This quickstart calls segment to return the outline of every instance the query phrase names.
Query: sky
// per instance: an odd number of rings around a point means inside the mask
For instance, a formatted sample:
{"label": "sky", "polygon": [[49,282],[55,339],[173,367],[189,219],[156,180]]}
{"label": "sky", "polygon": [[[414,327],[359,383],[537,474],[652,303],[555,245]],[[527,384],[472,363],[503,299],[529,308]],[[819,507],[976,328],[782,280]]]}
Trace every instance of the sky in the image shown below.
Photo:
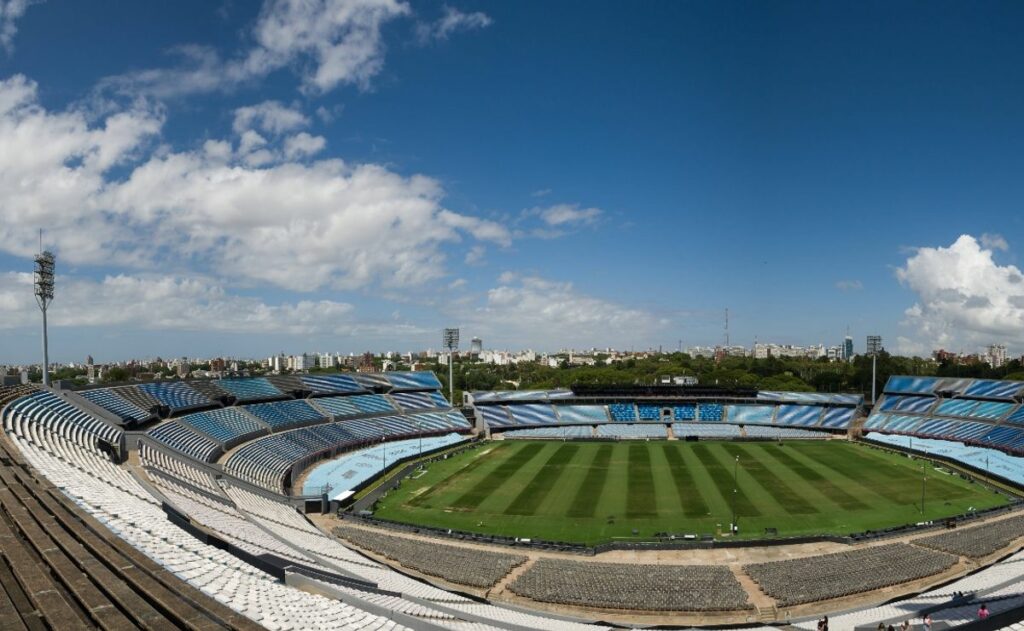
{"label": "sky", "polygon": [[416,350],[440,346],[441,328],[454,325],[489,348],[673,348],[724,343],[724,310],[729,309],[731,343],[839,344],[848,330],[861,351],[867,334],[880,334],[891,352],[925,355],[938,348],[972,353],[993,342],[1024,353],[1024,281],[1017,254],[1024,245],[1024,74],[1021,3],[871,2],[514,2],[362,0],[210,0],[134,3],[76,0],[0,0],[0,364],[38,361],[41,319],[32,295],[31,272],[40,227],[57,260],[57,290],[50,312],[51,359],[107,361],[158,356],[265,356],[279,352]]}

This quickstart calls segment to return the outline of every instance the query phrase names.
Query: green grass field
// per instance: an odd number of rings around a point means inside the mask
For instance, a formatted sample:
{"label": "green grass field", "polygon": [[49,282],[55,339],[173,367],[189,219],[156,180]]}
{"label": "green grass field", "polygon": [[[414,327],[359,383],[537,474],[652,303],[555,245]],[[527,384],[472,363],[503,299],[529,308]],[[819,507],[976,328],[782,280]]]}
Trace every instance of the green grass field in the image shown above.
{"label": "green grass field", "polygon": [[943,517],[1004,504],[1007,498],[953,474],[927,466],[925,513],[920,512],[922,480],[921,461],[863,446],[838,441],[744,442],[692,442],[668,441],[603,443],[542,441],[497,441],[430,465],[426,473],[406,480],[379,502],[375,516],[395,521],[484,533],[591,544],[620,539],[651,539],[655,532],[716,533],[719,525],[726,533],[732,516],[735,458],[739,456],[735,503],[741,537],[761,538],[766,527],[776,528],[780,536],[853,533]]}

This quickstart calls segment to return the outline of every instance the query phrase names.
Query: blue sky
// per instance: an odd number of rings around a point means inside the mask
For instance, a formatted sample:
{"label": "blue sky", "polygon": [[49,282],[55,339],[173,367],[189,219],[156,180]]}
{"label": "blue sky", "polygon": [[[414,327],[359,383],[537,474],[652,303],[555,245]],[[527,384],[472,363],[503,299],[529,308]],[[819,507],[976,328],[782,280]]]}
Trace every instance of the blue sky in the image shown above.
{"label": "blue sky", "polygon": [[1014,3],[813,3],[661,2],[632,3],[312,1],[132,3],[0,0],[0,279],[0,363],[30,361],[38,355],[38,319],[27,278],[36,227],[44,225],[61,274],[53,310],[52,356],[59,360],[180,355],[264,355],[276,352],[406,350],[437,346],[442,326],[457,325],[489,346],[554,350],[565,345],[632,348],[721,343],[723,309],[730,308],[734,342],[838,343],[848,326],[860,349],[866,333],[880,333],[893,351],[926,354],[938,346],[970,352],[995,341],[1024,352],[1024,288],[1016,254],[1021,238],[1024,45],[1018,36],[1024,8]]}

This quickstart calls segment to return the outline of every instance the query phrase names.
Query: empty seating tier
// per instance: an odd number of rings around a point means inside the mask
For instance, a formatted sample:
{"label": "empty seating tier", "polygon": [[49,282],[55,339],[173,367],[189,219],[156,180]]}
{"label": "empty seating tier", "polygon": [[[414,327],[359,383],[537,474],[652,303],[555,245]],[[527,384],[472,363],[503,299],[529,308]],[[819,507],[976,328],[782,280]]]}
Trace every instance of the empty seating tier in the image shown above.
{"label": "empty seating tier", "polygon": [[509,411],[514,422],[519,425],[541,425],[558,423],[553,407],[549,404],[524,404],[509,406]]}
{"label": "empty seating tier", "polygon": [[608,406],[612,421],[617,422],[635,422],[637,418],[636,406],[634,404],[614,403]]}
{"label": "empty seating tier", "polygon": [[723,418],[723,407],[721,404],[713,403],[702,403],[698,405],[698,420],[705,422],[712,422],[721,421]]}
{"label": "empty seating tier", "polygon": [[139,384],[137,388],[154,398],[162,405],[169,407],[172,411],[197,407],[208,406],[212,403],[208,398],[183,382],[172,381],[170,382],[156,382]]}
{"label": "empty seating tier", "polygon": [[486,551],[482,549],[448,545],[433,541],[426,541],[384,534],[379,532],[347,525],[334,527],[333,534],[359,547],[392,560],[407,568],[457,584],[481,588],[487,588],[493,586],[513,569],[528,560],[525,556]]}
{"label": "empty seating tier", "polygon": [[223,444],[231,444],[269,432],[267,425],[258,421],[238,408],[231,407],[195,413],[180,417],[180,421]]}
{"label": "empty seating tier", "polygon": [[745,427],[745,433],[747,438],[788,439],[827,439],[832,436],[827,432],[789,427],[751,425]]}
{"label": "empty seating tier", "polygon": [[177,420],[165,422],[150,430],[147,435],[151,438],[169,447],[198,461],[205,462],[211,461],[221,450],[220,445],[211,439],[201,434],[191,427]]}
{"label": "empty seating tier", "polygon": [[355,380],[352,376],[343,374],[318,374],[316,375],[301,375],[300,377],[305,387],[318,394],[341,393],[364,392],[365,388]]}
{"label": "empty seating tier", "polygon": [[226,628],[256,631],[262,627],[236,613],[177,578],[123,540],[119,539],[47,482],[40,482],[40,477],[25,464],[18,450],[4,438],[0,442],[0,558],[0,601],[0,621],[4,629],[103,629]]}
{"label": "empty seating tier", "polygon": [[603,406],[591,405],[593,406],[579,406],[565,405],[563,406],[556,406],[555,409],[561,423],[598,424],[609,422],[607,409]]}
{"label": "empty seating tier", "polygon": [[245,405],[242,409],[261,420],[275,430],[278,430],[318,421],[323,419],[324,415],[313,407],[305,400],[291,400],[286,401]]}
{"label": "empty seating tier", "polygon": [[225,471],[275,492],[281,492],[284,477],[296,463],[304,463],[342,449],[351,449],[388,439],[411,437],[422,434],[439,434],[468,431],[470,425],[461,414],[454,412],[440,412],[401,416],[389,416],[332,422],[286,431],[257,439],[243,445],[230,455],[224,464]]}
{"label": "empty seating tier", "polygon": [[164,404],[145,391],[135,386],[121,386],[110,389],[116,394],[140,408],[148,412],[152,412]]}
{"label": "empty seating tier", "polygon": [[266,378],[252,378],[250,379],[221,379],[215,383],[222,389],[225,390],[240,401],[248,401],[265,399],[280,398],[284,394],[274,386]]}
{"label": "empty seating tier", "polygon": [[446,403],[439,406],[437,400],[429,395],[435,393],[419,392],[400,392],[390,395],[393,401],[404,411],[412,411],[432,409],[436,407],[448,407]]}
{"label": "empty seating tier", "polygon": [[958,561],[956,556],[897,543],[864,548],[824,555],[747,565],[743,569],[760,587],[782,607],[837,598],[883,588],[934,575],[949,569]]}
{"label": "empty seating tier", "polygon": [[233,396],[230,392],[218,386],[217,381],[209,380],[197,380],[188,382],[192,388],[206,397],[211,401],[216,401]]}
{"label": "empty seating tier", "polygon": [[[727,418],[730,423],[739,424],[771,424],[773,416],[775,412],[775,406],[771,405],[728,405],[726,409]],[[709,420],[704,418],[702,416],[702,420]]]}
{"label": "empty seating tier", "polygon": [[271,375],[266,378],[272,385],[282,392],[289,393],[300,391],[306,391],[308,390],[299,375]]}
{"label": "empty seating tier", "polygon": [[661,407],[654,405],[638,404],[637,407],[638,417],[640,421],[658,421],[661,417]]}
{"label": "empty seating tier", "polygon": [[674,423],[672,426],[673,434],[680,439],[687,437],[712,438],[737,438],[741,436],[740,428],[736,425],[729,424],[707,423]]}
{"label": "empty seating tier", "polygon": [[666,427],[662,424],[607,424],[597,426],[597,436],[607,438],[630,439],[663,439],[667,438]]}
{"label": "empty seating tier", "polygon": [[662,611],[731,611],[751,608],[746,593],[730,570],[724,566],[702,565],[657,565],[594,563],[545,558],[541,558],[509,585],[509,589],[518,595],[544,602],[578,606],[616,609]]}
{"label": "empty seating tier", "polygon": [[105,388],[77,391],[80,396],[110,412],[125,421],[142,421],[151,417],[151,413],[139,407],[133,403],[117,395],[115,391]]}
{"label": "empty seating tier", "polygon": [[394,390],[439,390],[441,385],[435,374],[428,371],[421,371],[419,372],[392,372],[384,373],[383,376]]}
{"label": "empty seating tier", "polygon": [[32,426],[37,424],[81,446],[92,447],[98,442],[114,445],[119,444],[122,433],[119,429],[108,425],[76,407],[49,391],[39,390],[17,400],[6,407],[3,412],[3,425],[6,430],[21,433],[27,433],[31,431]]}
{"label": "empty seating tier", "polygon": [[856,414],[856,409],[852,408],[830,408],[825,411],[820,427],[834,429],[847,429]]}
{"label": "empty seating tier", "polygon": [[797,405],[788,405],[780,405],[776,414],[775,423],[778,425],[784,425],[805,427],[816,426],[820,422],[822,414],[823,408],[815,406]]}
{"label": "empty seating tier", "polygon": [[564,439],[589,438],[593,436],[592,429],[588,426],[577,426],[545,427],[530,428],[507,431],[503,433],[504,438],[509,439]]}
{"label": "empty seating tier", "polygon": [[940,534],[913,540],[914,544],[954,554],[976,558],[985,557],[1004,548],[1014,541],[1024,537],[1024,515],[1017,516],[986,524],[967,528],[960,528]]}
{"label": "empty seating tier", "polygon": [[677,405],[673,407],[673,419],[681,421],[696,420],[696,404],[684,404],[682,405]]}

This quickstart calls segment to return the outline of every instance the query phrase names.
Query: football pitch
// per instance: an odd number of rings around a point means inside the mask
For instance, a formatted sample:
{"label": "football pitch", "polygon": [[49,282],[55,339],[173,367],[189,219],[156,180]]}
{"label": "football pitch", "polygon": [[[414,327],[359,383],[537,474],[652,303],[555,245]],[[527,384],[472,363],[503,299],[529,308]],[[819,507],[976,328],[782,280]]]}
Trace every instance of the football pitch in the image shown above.
{"label": "football pitch", "polygon": [[[981,485],[917,459],[843,441],[721,442],[644,441],[609,443],[544,441],[494,441],[430,465],[425,472],[407,479],[378,503],[375,515],[381,519],[482,533],[588,544],[617,540],[652,539],[656,533],[697,534],[727,532],[735,509],[740,538],[763,538],[766,528],[775,528],[780,536],[854,533],[945,517],[1004,504],[1009,500]],[[921,509],[922,485],[925,489],[924,513]]]}

